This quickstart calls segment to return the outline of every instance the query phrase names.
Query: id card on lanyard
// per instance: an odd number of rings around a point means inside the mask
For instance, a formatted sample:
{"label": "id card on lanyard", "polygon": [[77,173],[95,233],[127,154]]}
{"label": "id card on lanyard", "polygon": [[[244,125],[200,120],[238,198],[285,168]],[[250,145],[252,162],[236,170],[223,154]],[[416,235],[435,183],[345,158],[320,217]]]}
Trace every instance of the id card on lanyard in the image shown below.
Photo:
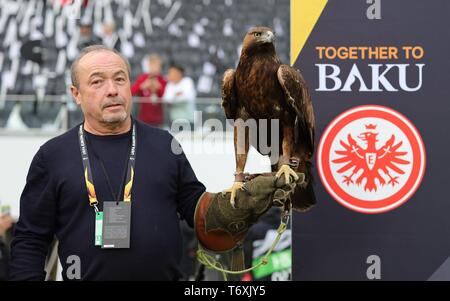
{"label": "id card on lanyard", "polygon": [[103,202],[103,211],[99,211],[98,206],[98,201],[95,189],[91,167],[87,147],[86,140],[84,134],[83,123],[79,127],[79,142],[83,166],[83,173],[88,195],[90,207],[93,207],[95,214],[95,223],[94,244],[103,248],[130,248],[130,242],[131,208],[131,190],[133,185],[135,164],[136,152],[136,135],[135,124],[133,121],[132,126],[132,137],[130,153],[128,160],[125,184],[123,191],[123,201],[109,201]]}

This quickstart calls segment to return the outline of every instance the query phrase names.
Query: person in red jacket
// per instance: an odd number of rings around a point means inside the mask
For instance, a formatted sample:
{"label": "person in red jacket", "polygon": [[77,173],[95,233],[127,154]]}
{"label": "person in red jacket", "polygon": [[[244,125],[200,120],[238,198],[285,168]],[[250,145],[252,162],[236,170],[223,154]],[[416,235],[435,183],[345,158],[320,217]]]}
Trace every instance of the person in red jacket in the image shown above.
{"label": "person in red jacket", "polygon": [[133,84],[131,90],[133,96],[141,96],[141,100],[139,110],[138,119],[148,124],[155,126],[161,126],[164,122],[164,114],[161,99],[164,93],[167,81],[161,74],[162,66],[162,62],[160,58],[157,54],[150,55],[148,60],[149,68],[149,73],[145,73],[139,76]]}

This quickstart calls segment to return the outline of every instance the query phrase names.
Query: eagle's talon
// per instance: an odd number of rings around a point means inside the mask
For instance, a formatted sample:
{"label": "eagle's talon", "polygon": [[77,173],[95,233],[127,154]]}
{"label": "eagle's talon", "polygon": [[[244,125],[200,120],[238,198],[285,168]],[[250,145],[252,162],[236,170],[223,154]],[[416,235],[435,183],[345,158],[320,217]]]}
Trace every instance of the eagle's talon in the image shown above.
{"label": "eagle's talon", "polygon": [[291,182],[290,180],[290,176],[292,176],[296,182],[299,178],[299,177],[296,173],[296,172],[292,170],[292,169],[289,165],[285,164],[283,164],[280,168],[276,174],[277,179],[278,178],[282,175],[284,174],[285,179],[285,183],[287,184]]}
{"label": "eagle's talon", "polygon": [[235,207],[235,203],[236,191],[239,189],[243,189],[244,183],[242,182],[234,182],[232,186],[228,189],[224,189],[226,190],[222,191],[222,194],[225,194],[229,192],[231,193],[230,199],[230,203],[233,208],[237,208]]}

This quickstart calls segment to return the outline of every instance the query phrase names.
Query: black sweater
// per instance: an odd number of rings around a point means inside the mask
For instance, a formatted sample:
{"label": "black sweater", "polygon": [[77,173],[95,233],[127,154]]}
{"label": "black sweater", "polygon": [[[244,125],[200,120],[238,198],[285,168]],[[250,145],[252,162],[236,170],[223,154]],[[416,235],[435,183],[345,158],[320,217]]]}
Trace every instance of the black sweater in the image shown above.
{"label": "black sweater", "polygon": [[[41,147],[32,161],[20,202],[20,217],[15,230],[15,237],[12,244],[12,252],[10,275],[12,280],[43,280],[45,276],[43,269],[48,247],[55,235],[59,241],[59,257],[63,267],[63,278],[67,280],[66,271],[74,262],[66,262],[69,256],[76,255],[81,259],[81,280],[177,280],[180,275],[178,267],[181,256],[181,246],[182,240],[179,228],[179,218],[185,219],[192,226],[195,207],[198,200],[205,188],[197,179],[188,161],[183,153],[175,154],[171,151],[172,137],[168,132],[154,128],[137,121],[136,125],[137,145],[135,174],[132,192],[130,249],[104,249],[94,246],[95,217],[93,208],[89,206],[88,195],[83,176],[83,170],[77,132],[78,127],[72,129],[60,136],[50,140]],[[102,200],[111,201],[112,197],[103,171],[92,153],[93,148],[104,163],[115,193],[121,188],[122,178],[131,141],[131,132],[112,136],[98,136],[87,134],[89,156],[91,163],[94,182],[100,210],[102,210]]]}

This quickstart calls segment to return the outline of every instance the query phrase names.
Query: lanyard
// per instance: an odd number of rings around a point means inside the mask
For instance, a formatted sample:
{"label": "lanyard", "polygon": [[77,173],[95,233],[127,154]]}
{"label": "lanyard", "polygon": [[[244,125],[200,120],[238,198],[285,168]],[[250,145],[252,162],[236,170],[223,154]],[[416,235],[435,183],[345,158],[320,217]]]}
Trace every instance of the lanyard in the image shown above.
{"label": "lanyard", "polygon": [[[88,153],[87,148],[86,140],[84,134],[83,124],[81,124],[78,131],[79,137],[79,142],[83,166],[84,176],[88,194],[90,206],[92,206],[96,212],[99,212],[97,205],[98,203],[97,196],[96,196],[91,167]],[[123,201],[126,202],[131,202],[131,191],[133,183],[134,175],[136,152],[136,134],[135,125],[133,121],[132,128],[132,136],[131,147],[127,167],[127,171],[124,190]]]}
{"label": "lanyard", "polygon": [[[114,193],[110,178],[106,170],[105,165],[103,161],[100,157],[95,150],[96,149],[92,147],[91,152],[99,163],[106,180],[112,197],[114,201],[119,202],[120,200],[120,193],[122,192],[122,188],[125,182],[126,173],[128,169],[128,168],[124,168],[122,173],[120,185],[119,189],[117,193]],[[124,166],[127,167],[127,166],[129,159],[129,151],[128,151],[125,159]],[[88,136],[86,136],[86,145],[87,147],[91,147],[90,140]]]}

